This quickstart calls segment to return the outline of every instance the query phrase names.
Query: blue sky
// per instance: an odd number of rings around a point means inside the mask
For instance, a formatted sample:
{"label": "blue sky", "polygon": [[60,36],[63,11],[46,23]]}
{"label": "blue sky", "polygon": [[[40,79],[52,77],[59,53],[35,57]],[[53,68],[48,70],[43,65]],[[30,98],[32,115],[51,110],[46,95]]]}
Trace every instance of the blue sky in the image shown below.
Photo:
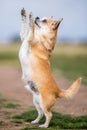
{"label": "blue sky", "polygon": [[74,40],[72,41],[77,41],[81,39],[87,38],[87,0],[0,0],[0,41],[6,41],[10,39],[12,37],[20,33],[21,20],[20,11],[23,6],[27,11],[28,15],[31,10],[36,18],[36,16],[37,16],[41,17],[46,16],[48,17],[53,16],[55,20],[56,19],[63,17],[64,20],[63,21],[60,26],[58,34],[59,39],[63,39],[66,38]]}

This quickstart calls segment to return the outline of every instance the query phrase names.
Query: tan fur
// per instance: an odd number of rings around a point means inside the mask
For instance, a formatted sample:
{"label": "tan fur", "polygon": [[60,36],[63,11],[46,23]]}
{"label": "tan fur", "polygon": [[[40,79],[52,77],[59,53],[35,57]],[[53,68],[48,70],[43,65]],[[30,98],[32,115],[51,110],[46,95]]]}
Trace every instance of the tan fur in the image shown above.
{"label": "tan fur", "polygon": [[[35,46],[35,52],[33,49],[34,53],[35,54],[32,54],[31,62],[32,70],[35,70],[32,73],[32,77],[34,81],[38,84],[38,88],[40,93],[41,94],[44,106],[45,107],[47,108],[45,109],[50,109],[54,104],[56,100],[57,97],[67,98],[71,98],[74,94],[75,95],[78,90],[80,86],[81,78],[77,79],[67,90],[64,90],[60,89],[60,88],[56,83],[51,72],[49,61],[46,59],[44,59],[40,58],[44,56],[40,56],[39,55],[39,51]],[[31,53],[33,53],[32,51]],[[41,51],[40,54],[41,55]],[[45,55],[46,57],[46,54]]]}
{"label": "tan fur", "polygon": [[[38,90],[41,96],[41,100],[40,105],[41,109],[43,110],[46,117],[46,121],[44,125],[40,126],[43,127],[48,127],[49,123],[51,119],[52,115],[50,111],[51,107],[55,104],[57,98],[70,98],[74,95],[75,95],[78,90],[80,86],[81,78],[77,79],[67,90],[63,90],[58,86],[53,77],[50,67],[50,58],[52,51],[54,48],[56,42],[57,30],[59,25],[62,20],[62,19],[55,21],[51,18],[48,18],[46,21],[46,23],[42,22],[44,21],[42,20],[38,22],[38,26],[39,26],[41,26],[40,30],[39,27],[38,28],[38,30],[36,25],[34,25],[34,20],[32,14],[30,14],[30,23],[31,29],[27,37],[28,38],[25,38],[28,43],[30,48],[29,61],[30,77],[34,83],[35,83]],[[39,122],[39,121],[41,117],[38,117],[33,123]],[[45,26],[47,31],[44,31],[45,29],[41,29]]]}

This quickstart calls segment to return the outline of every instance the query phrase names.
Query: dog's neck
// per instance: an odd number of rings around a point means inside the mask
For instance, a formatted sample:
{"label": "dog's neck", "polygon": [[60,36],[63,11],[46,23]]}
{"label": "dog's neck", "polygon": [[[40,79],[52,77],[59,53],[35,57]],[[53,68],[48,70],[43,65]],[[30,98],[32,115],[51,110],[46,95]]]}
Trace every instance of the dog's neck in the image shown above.
{"label": "dog's neck", "polygon": [[51,55],[53,50],[55,46],[56,40],[56,35],[55,35],[51,33],[51,34],[47,36],[48,35],[42,35],[42,39],[41,37],[42,41],[43,42],[41,42],[47,51],[50,57],[50,55]]}
{"label": "dog's neck", "polygon": [[31,50],[31,53],[39,58],[43,59],[44,60],[49,60],[50,57],[54,48],[56,41],[57,31],[54,32],[54,31],[47,30],[46,34],[45,31],[41,30],[35,30],[34,32],[33,39],[30,40],[30,38],[29,38],[29,42]]}

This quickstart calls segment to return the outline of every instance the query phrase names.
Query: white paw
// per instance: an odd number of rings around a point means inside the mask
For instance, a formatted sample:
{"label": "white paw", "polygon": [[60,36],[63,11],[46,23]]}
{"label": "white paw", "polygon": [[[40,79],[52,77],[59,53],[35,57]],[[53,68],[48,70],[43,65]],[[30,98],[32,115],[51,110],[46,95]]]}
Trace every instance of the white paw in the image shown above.
{"label": "white paw", "polygon": [[41,128],[48,128],[48,125],[44,124],[38,126]]}
{"label": "white paw", "polygon": [[32,124],[37,124],[38,122],[39,121],[35,120],[30,123]]}

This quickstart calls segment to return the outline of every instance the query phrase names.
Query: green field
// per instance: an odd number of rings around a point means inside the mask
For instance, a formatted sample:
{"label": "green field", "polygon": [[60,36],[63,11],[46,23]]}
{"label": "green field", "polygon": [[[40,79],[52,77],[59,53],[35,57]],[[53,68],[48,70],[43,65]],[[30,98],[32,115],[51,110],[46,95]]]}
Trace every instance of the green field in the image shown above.
{"label": "green field", "polygon": [[20,44],[18,43],[13,43],[9,45],[0,45],[0,66],[14,66],[18,67],[19,65],[18,53],[20,46]]}
{"label": "green field", "polygon": [[[62,44],[58,44],[55,48],[55,49],[51,58],[51,66],[53,71],[59,74],[59,73],[65,77],[66,78],[70,80],[73,80],[77,78],[78,77],[82,77],[83,79],[83,84],[86,85],[87,85],[87,45],[72,45]],[[0,46],[0,66],[7,66],[11,65],[14,66],[19,67],[20,65],[18,57],[18,52],[20,45],[21,44],[15,43],[17,44],[8,45],[4,46],[6,45]]]}
{"label": "green field", "polygon": [[[29,123],[37,117],[37,111],[32,108],[27,111],[24,111],[24,108],[23,111],[25,112],[20,113],[20,111],[22,108],[22,106],[21,105],[16,103],[16,100],[14,103],[14,101],[2,98],[2,96],[0,96],[0,109],[1,107],[0,116],[1,114],[0,123],[0,130],[17,130],[15,129],[20,130],[46,130],[45,128],[41,128],[37,127],[40,125],[38,124],[42,124],[45,122],[45,117],[42,118],[40,122],[40,123],[35,125],[31,125],[33,124]],[[67,130],[71,129],[75,129],[73,130],[79,129],[77,130],[82,129],[86,130],[87,128],[87,115],[79,116],[77,117],[68,115],[64,115],[56,112],[52,112],[53,116],[53,117],[50,123],[49,128],[46,129],[51,130],[69,129]],[[12,126],[12,129],[10,129],[10,126]],[[18,113],[20,114],[16,114],[15,111]]]}
{"label": "green field", "polygon": [[[55,130],[66,129],[70,130],[68,129],[86,129],[87,127],[87,116],[85,116],[73,117],[69,115],[64,115],[54,112],[53,113],[53,117],[50,123],[50,125],[48,129],[49,130]],[[14,121],[17,122],[18,120],[18,123],[26,122],[30,122],[36,118],[37,116],[37,114],[35,110],[30,110],[32,111],[27,111],[19,115],[17,115],[13,117]],[[38,125],[33,125],[29,124],[28,126],[22,129],[23,130],[47,130],[44,128],[38,128]],[[40,124],[43,124],[45,121],[45,116],[40,122]]]}
{"label": "green field", "polygon": [[[83,84],[86,85],[87,85],[87,45],[75,45],[58,44],[55,48],[55,49],[51,58],[51,67],[54,73],[59,74],[66,78],[70,80],[73,80],[81,76],[83,79]],[[16,115],[12,117],[12,115],[10,118],[11,113],[9,112],[9,108],[10,110],[14,109],[14,110],[19,108],[20,110],[21,108],[21,106],[17,104],[10,101],[8,101],[2,98],[0,98],[0,107],[6,109],[6,113],[9,115],[6,115],[8,120],[9,120],[9,123],[14,123],[12,124],[16,126],[20,126],[23,128],[20,130],[46,130],[43,128],[38,128],[38,125],[32,126],[34,125],[29,124],[27,127],[26,122],[30,122],[35,119],[36,116],[37,118],[37,114],[36,110],[31,110],[24,112],[21,114]],[[50,130],[69,129],[87,129],[87,115],[77,117],[73,117],[69,115],[64,115],[54,112],[53,113],[53,117],[50,123],[50,127],[47,129]],[[15,44],[7,45],[0,46],[0,66],[13,66],[19,68],[20,68],[20,65],[18,57],[18,53],[20,46],[19,42]],[[4,128],[4,121],[0,121],[0,126]],[[43,118],[40,123],[40,124],[44,123],[45,119],[46,118]],[[8,112],[7,110],[8,108]]]}
{"label": "green field", "polygon": [[58,71],[64,76],[68,79],[73,80],[74,80],[79,77],[82,77],[83,81],[83,84],[87,85],[87,45],[66,45],[62,44],[64,45],[57,45],[55,48],[53,55],[51,59],[51,63],[53,70]]}

